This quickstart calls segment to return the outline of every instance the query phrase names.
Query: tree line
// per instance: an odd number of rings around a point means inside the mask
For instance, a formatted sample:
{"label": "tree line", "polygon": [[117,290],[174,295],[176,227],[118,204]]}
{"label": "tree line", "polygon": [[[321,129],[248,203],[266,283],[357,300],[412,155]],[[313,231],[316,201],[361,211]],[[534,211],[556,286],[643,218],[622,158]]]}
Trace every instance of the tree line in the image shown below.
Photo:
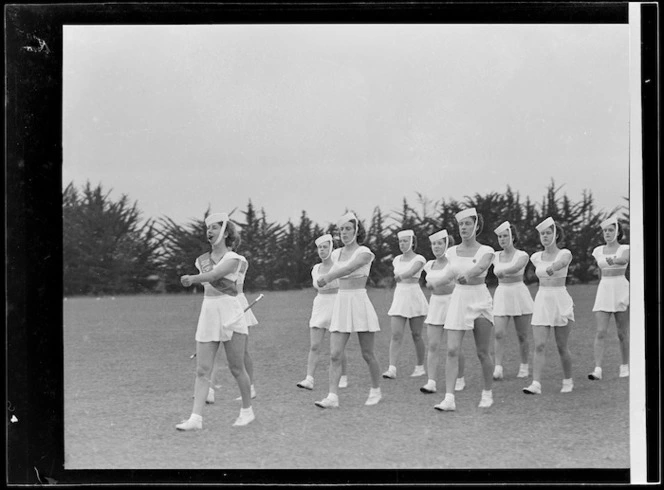
{"label": "tree line", "polygon": [[[195,272],[194,261],[197,256],[209,250],[204,219],[211,211],[207,209],[201,217],[183,224],[166,217],[142,219],[136,202],[132,203],[126,194],[114,201],[99,183],[95,188],[88,182],[79,190],[71,183],[63,190],[63,283],[65,295],[132,294],[150,292],[183,292],[178,277]],[[376,255],[369,279],[370,287],[390,287],[393,283],[391,259],[399,254],[397,232],[403,229],[413,229],[417,238],[417,252],[429,259],[434,259],[427,236],[444,228],[460,242],[454,214],[468,207],[475,207],[484,218],[485,225],[477,240],[500,250],[493,229],[507,219],[516,226],[519,237],[518,247],[531,254],[542,248],[534,226],[550,215],[562,226],[565,236],[563,246],[571,250],[574,257],[569,270],[569,282],[587,283],[597,277],[597,267],[591,254],[594,247],[604,242],[599,224],[610,215],[618,213],[624,225],[624,244],[629,240],[629,201],[607,212],[596,210],[591,191],[584,191],[580,200],[572,201],[552,180],[540,202],[534,202],[528,196],[524,200],[508,186],[504,193],[475,194],[460,201],[442,199],[434,201],[420,194],[413,205],[404,198],[400,209],[385,213],[377,206],[370,217],[358,216],[367,231],[365,243]],[[264,209],[257,210],[250,199],[244,210],[235,210],[229,215],[240,231],[241,241],[237,251],[246,257],[250,264],[245,283],[246,290],[294,289],[311,286],[310,268],[319,260],[313,240],[325,233],[337,233],[332,225],[322,226],[313,222],[303,210],[298,221],[281,224],[269,219]],[[525,273],[527,283],[536,280],[530,263]],[[496,284],[497,280],[490,270],[487,280],[489,284]]]}

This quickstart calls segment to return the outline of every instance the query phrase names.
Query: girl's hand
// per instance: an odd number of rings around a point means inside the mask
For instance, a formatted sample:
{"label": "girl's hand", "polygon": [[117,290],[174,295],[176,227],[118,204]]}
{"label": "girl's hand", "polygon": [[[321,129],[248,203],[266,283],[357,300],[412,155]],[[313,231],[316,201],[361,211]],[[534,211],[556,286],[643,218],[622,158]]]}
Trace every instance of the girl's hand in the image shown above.
{"label": "girl's hand", "polygon": [[495,273],[496,277],[499,279],[501,279],[505,277],[505,273],[502,271]]}
{"label": "girl's hand", "polygon": [[550,266],[546,269],[546,273],[550,276],[552,276],[554,273],[553,267],[551,266]]}
{"label": "girl's hand", "polygon": [[461,275],[459,276],[458,276],[457,280],[459,283],[460,284],[464,285],[467,283],[467,279],[466,275]]}
{"label": "girl's hand", "polygon": [[606,262],[610,265],[614,265],[614,257],[607,257],[606,260]]}
{"label": "girl's hand", "polygon": [[317,285],[322,288],[323,287],[327,284],[327,280],[326,282],[324,275],[317,280]]}
{"label": "girl's hand", "polygon": [[395,274],[395,281],[398,283],[402,281],[401,275],[397,274]]}
{"label": "girl's hand", "polygon": [[184,287],[188,287],[192,285],[193,283],[190,275],[182,275],[180,281],[181,279],[181,283]]}
{"label": "girl's hand", "polygon": [[434,289],[434,285],[431,282],[427,281],[426,282],[426,286],[427,288],[432,290]]}

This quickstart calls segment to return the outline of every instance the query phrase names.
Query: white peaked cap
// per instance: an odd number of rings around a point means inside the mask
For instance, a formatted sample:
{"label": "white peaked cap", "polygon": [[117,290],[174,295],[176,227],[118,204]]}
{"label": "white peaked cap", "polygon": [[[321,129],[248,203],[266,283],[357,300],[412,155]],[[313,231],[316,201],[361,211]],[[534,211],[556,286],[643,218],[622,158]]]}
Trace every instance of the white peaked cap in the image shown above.
{"label": "white peaked cap", "polygon": [[459,221],[465,218],[472,216],[477,216],[477,213],[475,208],[470,208],[456,213],[455,217],[457,221]]}
{"label": "white peaked cap", "polygon": [[433,242],[438,240],[445,239],[448,237],[448,232],[445,230],[441,230],[429,236],[430,241]]}
{"label": "white peaked cap", "polygon": [[398,238],[409,237],[413,237],[415,236],[413,230],[402,230],[397,233],[398,237]]}
{"label": "white peaked cap", "polygon": [[495,234],[499,234],[509,229],[510,229],[510,225],[509,221],[505,221],[497,227],[494,231]]}
{"label": "white peaked cap", "polygon": [[205,222],[206,226],[210,226],[213,223],[226,222],[230,219],[227,213],[213,213],[208,216],[205,220]]}
{"label": "white peaked cap", "polygon": [[320,245],[322,243],[329,242],[333,242],[333,238],[332,235],[328,234],[326,234],[317,238],[315,241],[316,246]]}
{"label": "white peaked cap", "polygon": [[355,213],[349,212],[345,214],[338,220],[336,224],[339,228],[340,227],[345,223],[354,219],[357,224],[358,220],[354,214]]}
{"label": "white peaked cap", "polygon": [[555,228],[555,223],[553,219],[554,218],[549,217],[536,226],[536,229],[540,232],[545,229],[549,227],[554,226],[554,230]]}
{"label": "white peaked cap", "polygon": [[601,228],[603,229],[615,223],[616,227],[618,223],[617,218],[616,216],[611,216],[611,217],[603,221],[600,225]]}

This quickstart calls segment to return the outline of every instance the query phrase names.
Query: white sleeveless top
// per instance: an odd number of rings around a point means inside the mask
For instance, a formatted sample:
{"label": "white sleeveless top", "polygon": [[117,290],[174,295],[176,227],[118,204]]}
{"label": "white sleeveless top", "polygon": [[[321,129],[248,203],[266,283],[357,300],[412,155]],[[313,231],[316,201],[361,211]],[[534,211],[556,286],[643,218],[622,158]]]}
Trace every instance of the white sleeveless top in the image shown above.
{"label": "white sleeveless top", "polygon": [[596,260],[599,267],[602,271],[611,270],[620,270],[625,271],[628,264],[622,265],[609,265],[606,260],[607,257],[615,258],[620,257],[625,250],[629,250],[629,245],[620,245],[615,253],[606,255],[603,251],[605,246],[599,246],[594,249],[592,253],[593,256]]}
{"label": "white sleeveless top", "polygon": [[427,281],[436,282],[442,278],[448,271],[450,267],[450,261],[448,261],[442,269],[434,269],[432,268],[436,260],[431,260],[426,263],[423,269],[427,275]]}
{"label": "white sleeveless top", "polygon": [[[238,270],[238,277],[236,283],[241,286],[244,285],[245,280],[248,269],[248,263],[247,259],[243,256],[238,254],[239,257],[241,262],[240,267]],[[245,264],[246,266],[242,272],[242,264]]]}
{"label": "white sleeveless top", "polygon": [[[398,274],[402,274],[408,271],[414,264],[418,262],[422,264],[426,264],[426,260],[423,256],[418,254],[414,258],[409,261],[403,261],[403,255],[399,255],[393,259],[393,266],[395,275]],[[420,269],[416,274],[410,277],[419,278],[421,277],[422,269]]]}
{"label": "white sleeveless top", "polygon": [[[212,256],[208,257],[212,266],[212,270],[216,269],[226,262],[233,259],[238,259],[241,261],[243,257],[232,251],[227,251],[218,263],[214,264],[211,257]],[[240,273],[238,273],[240,265],[238,263],[238,268],[234,271],[222,277],[234,282],[237,282]],[[199,263],[201,258],[209,254],[204,254],[195,261],[196,268],[202,273],[206,267],[202,264]],[[210,283],[201,283],[204,285]]]}
{"label": "white sleeveless top", "polygon": [[318,263],[313,266],[311,273],[314,288],[318,290],[318,291],[323,290],[336,289],[339,287],[338,280],[334,280],[322,287],[318,286],[317,282],[321,275],[319,271],[321,263]]}
{"label": "white sleeveless top", "polygon": [[371,265],[375,257],[375,256],[367,246],[359,246],[347,260],[343,261],[339,261],[342,248],[335,249],[332,253],[332,259],[334,262],[331,271],[338,269],[349,263],[362,253],[369,253],[371,256],[371,260],[366,264],[346,276],[341,277],[340,279],[364,277],[368,277],[370,272]]}
{"label": "white sleeveless top", "polygon": [[[515,250],[511,262],[500,262],[499,256],[502,252],[499,251],[494,253],[493,263],[494,269],[494,274],[505,271],[507,269],[513,267],[520,257],[524,257],[528,258],[528,254],[521,250]],[[527,264],[527,260],[526,263],[522,268],[510,275],[516,276],[523,275],[525,271]]]}
{"label": "white sleeveless top", "polygon": [[535,266],[535,271],[538,278],[566,278],[568,273],[569,264],[565,267],[555,272],[550,276],[546,273],[546,269],[559,259],[563,252],[572,253],[567,249],[560,249],[553,261],[543,261],[542,258],[543,251],[535,252],[531,257],[531,261]]}
{"label": "white sleeveless top", "polygon": [[[494,254],[495,252],[493,248],[485,245],[481,245],[473,257],[464,257],[457,255],[457,250],[458,246],[454,246],[448,249],[446,253],[447,257],[450,262],[450,266],[456,277],[457,276],[462,275],[474,267],[481,259],[485,254]],[[488,267],[483,273],[476,277],[485,278],[488,271]]]}

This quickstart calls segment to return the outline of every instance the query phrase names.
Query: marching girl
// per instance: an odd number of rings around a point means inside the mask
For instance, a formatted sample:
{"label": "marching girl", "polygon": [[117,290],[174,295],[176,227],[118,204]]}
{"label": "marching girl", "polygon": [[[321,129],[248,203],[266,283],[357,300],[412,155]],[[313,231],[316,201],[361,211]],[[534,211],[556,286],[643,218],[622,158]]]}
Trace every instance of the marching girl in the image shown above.
{"label": "marching girl", "polygon": [[493,375],[494,380],[503,379],[503,368],[502,363],[504,352],[504,338],[509,320],[513,318],[518,338],[521,364],[516,378],[525,378],[529,376],[528,354],[529,356],[528,335],[533,308],[533,299],[523,280],[525,269],[530,257],[527,253],[514,247],[519,242],[515,227],[507,220],[494,230],[503,251],[495,252],[493,260],[494,273],[499,280],[499,284],[495,291],[493,301],[494,307],[493,311],[495,330],[495,367]]}
{"label": "marching girl", "polygon": [[424,365],[425,345],[422,336],[422,331],[425,317],[428,311],[428,304],[425,296],[419,284],[419,279],[426,261],[423,256],[415,253],[416,239],[413,230],[404,230],[397,233],[399,247],[402,253],[393,259],[394,276],[396,283],[392,304],[387,314],[391,317],[391,329],[392,333],[389,351],[389,368],[382,376],[389,379],[396,379],[396,365],[402,343],[406,322],[409,324],[413,341],[415,345],[417,363],[411,377],[417,377],[425,374]]}
{"label": "marching girl", "polygon": [[[453,238],[444,230],[432,234],[429,238],[435,259],[426,263],[423,270],[426,274],[426,286],[432,290],[429,302],[428,314],[425,320],[427,327],[428,349],[427,365],[428,381],[420,390],[422,393],[429,394],[436,392],[437,369],[440,357],[439,347],[442,342],[445,322],[452,293],[454,289],[454,277],[446,274],[449,262],[445,254],[449,246],[454,244]],[[465,381],[463,375],[465,362],[463,354],[459,351],[459,371],[455,386],[455,391],[461,391],[465,386]]]}
{"label": "marching girl", "polygon": [[204,296],[196,332],[196,357],[197,361],[194,403],[190,418],[175,426],[179,431],[202,429],[202,412],[209,390],[211,373],[220,342],[223,344],[230,370],[237,382],[242,396],[242,408],[234,426],[244,426],[256,419],[251,406],[250,381],[244,365],[245,344],[248,333],[247,322],[237,295],[236,283],[241,261],[236,253],[229,250],[237,236],[237,231],[226,213],[214,213],[206,218],[208,240],[211,244],[211,252],[202,255],[196,259],[196,267],[201,272],[197,275],[182,275],[181,282],[185,288],[195,284],[204,284]]}
{"label": "marching girl", "polygon": [[600,380],[602,376],[602,362],[604,351],[604,342],[608,328],[611,315],[614,316],[619,340],[622,362],[619,369],[619,377],[629,377],[629,283],[625,276],[626,271],[629,260],[629,245],[620,244],[619,241],[622,237],[622,229],[614,215],[600,224],[606,245],[596,247],[592,254],[596,260],[601,272],[601,276],[593,309],[597,324],[597,330],[594,347],[595,370],[587,376],[592,380]]}
{"label": "marching girl", "polygon": [[380,387],[380,368],[374,352],[374,334],[380,330],[377,314],[367,295],[366,285],[374,255],[367,247],[360,245],[365,237],[365,231],[355,215],[350,211],[337,222],[343,247],[335,250],[332,257],[334,262],[329,272],[318,278],[318,286],[322,288],[338,278],[339,290],[334,303],[330,325],[330,359],[329,394],[322,400],[314,403],[321,408],[339,407],[337,390],[341,375],[341,363],[346,344],[351,333],[357,333],[362,355],[369,368],[372,386],[365,405],[375,405],[382,399]]}
{"label": "marching girl", "polygon": [[[333,238],[330,234],[325,234],[315,240],[321,262],[314,265],[311,273],[313,285],[317,290],[317,294],[314,300],[309,324],[310,330],[310,350],[308,355],[307,372],[306,379],[296,384],[300,388],[312,390],[314,386],[314,373],[319,359],[320,347],[326,332],[329,328],[334,304],[338,290],[338,280],[334,280],[322,287],[317,286],[319,277],[329,272],[332,266]],[[341,359],[341,377],[339,383],[340,388],[347,387],[346,367],[347,367],[345,351]]]}
{"label": "marching girl", "polygon": [[490,354],[490,347],[493,336],[492,298],[485,283],[485,278],[494,256],[493,248],[479,243],[476,237],[483,229],[483,219],[473,207],[460,212],[455,215],[459,228],[459,233],[462,241],[460,245],[452,247],[447,251],[447,257],[450,262],[449,271],[456,279],[456,285],[452,294],[444,328],[447,332],[446,395],[442,402],[433,408],[443,411],[455,411],[454,385],[459,371],[459,356],[465,331],[473,331],[478,358],[481,364],[484,383],[479,408],[488,408],[493,404],[492,387],[493,361]]}
{"label": "marching girl", "polygon": [[565,286],[568,268],[573,256],[569,250],[559,248],[558,244],[563,238],[562,229],[549,217],[536,226],[544,250],[533,254],[531,258],[536,274],[539,279],[539,288],[535,298],[532,325],[534,346],[533,363],[533,382],[522,391],[527,394],[541,394],[541,375],[545,362],[545,354],[546,344],[552,329],[553,330],[563,370],[562,393],[567,393],[573,390],[571,353],[568,348],[568,339],[571,328],[574,324],[573,301]]}
{"label": "marching girl", "polygon": [[[246,310],[249,304],[243,290],[245,280],[248,267],[248,261],[244,256],[237,254],[240,261],[240,268],[238,272],[238,278],[236,283],[237,297],[241,304],[248,327],[254,326],[258,324],[257,320],[251,309]],[[213,370],[209,391],[207,396],[206,403],[211,404],[215,401],[215,390],[222,386],[216,383],[219,378],[219,372],[221,368],[219,355],[217,356]],[[253,372],[253,362],[248,351],[249,337],[248,335],[245,344],[244,362],[245,368],[249,376],[251,385],[251,399],[256,398],[257,395],[255,390]],[[236,240],[230,250],[236,250],[240,242],[239,234]],[[235,401],[239,401],[243,398],[239,397]]]}

